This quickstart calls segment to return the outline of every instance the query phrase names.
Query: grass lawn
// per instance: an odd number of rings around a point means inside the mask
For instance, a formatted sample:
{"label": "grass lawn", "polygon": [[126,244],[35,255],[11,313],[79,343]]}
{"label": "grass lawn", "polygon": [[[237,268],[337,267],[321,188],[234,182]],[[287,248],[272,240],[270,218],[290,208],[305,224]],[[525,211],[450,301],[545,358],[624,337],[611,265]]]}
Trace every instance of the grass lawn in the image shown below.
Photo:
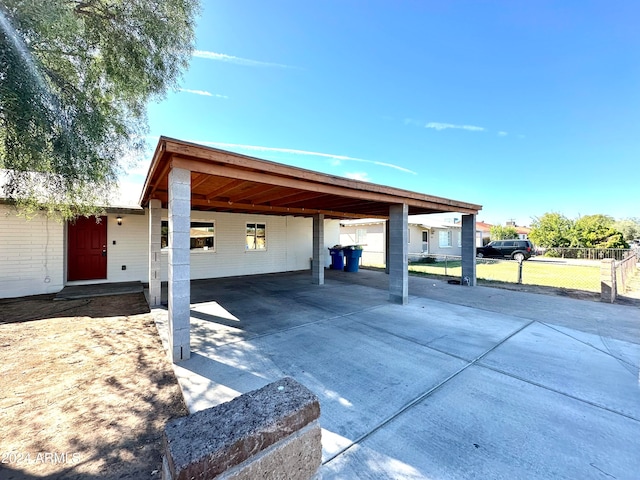
{"label": "grass lawn", "polygon": [[[582,290],[596,292],[600,292],[600,265],[573,265],[541,262],[525,261],[523,265],[522,280],[523,284],[555,287]],[[486,260],[478,260],[477,269],[477,278],[485,280],[515,283],[518,281],[518,263],[514,261]],[[413,264],[409,265],[409,271],[428,274],[457,277],[461,277],[461,263],[458,259],[430,264]]]}

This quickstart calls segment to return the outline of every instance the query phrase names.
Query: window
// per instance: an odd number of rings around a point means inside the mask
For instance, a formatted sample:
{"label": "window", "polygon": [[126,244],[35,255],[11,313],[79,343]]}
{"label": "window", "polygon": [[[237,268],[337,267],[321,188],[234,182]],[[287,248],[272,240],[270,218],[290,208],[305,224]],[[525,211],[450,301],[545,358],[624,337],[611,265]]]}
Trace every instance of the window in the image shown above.
{"label": "window", "polygon": [[366,243],[366,239],[367,231],[366,229],[356,229],[356,234],[355,243],[357,244],[361,244]]}
{"label": "window", "polygon": [[446,231],[440,231],[439,234],[439,246],[442,247],[451,247],[452,245],[452,233],[451,229]]}
{"label": "window", "polygon": [[[215,227],[214,222],[191,222],[190,227],[190,249],[195,250],[214,250],[215,246]],[[168,238],[169,240],[168,231],[169,233],[168,221],[162,221],[161,226],[161,248],[165,248],[169,246]]]}
{"label": "window", "polygon": [[251,250],[255,251],[260,250],[266,250],[266,224],[262,223],[246,223],[246,250]]}
{"label": "window", "polygon": [[462,232],[460,231],[456,233],[458,233],[458,247],[462,247]]}

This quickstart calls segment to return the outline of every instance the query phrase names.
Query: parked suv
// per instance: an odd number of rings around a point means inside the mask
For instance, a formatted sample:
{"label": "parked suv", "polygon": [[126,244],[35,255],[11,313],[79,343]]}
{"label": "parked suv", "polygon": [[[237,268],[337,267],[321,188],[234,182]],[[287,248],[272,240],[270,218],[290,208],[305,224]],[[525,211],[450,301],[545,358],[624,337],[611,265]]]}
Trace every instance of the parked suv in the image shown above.
{"label": "parked suv", "polygon": [[479,258],[487,257],[494,258],[508,258],[516,260],[520,262],[530,258],[534,251],[534,247],[531,241],[514,239],[515,240],[503,240],[493,241],[483,247],[478,247],[476,255]]}

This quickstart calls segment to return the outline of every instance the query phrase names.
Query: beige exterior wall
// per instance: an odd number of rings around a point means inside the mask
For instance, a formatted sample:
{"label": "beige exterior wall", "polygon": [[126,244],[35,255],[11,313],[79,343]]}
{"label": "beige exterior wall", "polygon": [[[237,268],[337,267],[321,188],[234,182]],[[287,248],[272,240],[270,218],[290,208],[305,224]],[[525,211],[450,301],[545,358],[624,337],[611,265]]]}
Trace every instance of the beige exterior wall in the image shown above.
{"label": "beige exterior wall", "polygon": [[[215,249],[211,251],[191,251],[191,278],[196,279],[302,270],[309,269],[312,250],[312,218],[251,215],[193,211],[191,221],[213,221],[215,225]],[[30,221],[17,216],[11,207],[0,204],[0,298],[4,298],[56,292],[60,291],[66,283],[66,225],[39,215]],[[131,281],[148,282],[148,211],[144,215],[122,214],[122,225],[117,225],[115,214],[109,214],[107,220],[107,280],[70,282],[74,284]],[[247,222],[263,223],[267,225],[267,251],[245,251],[245,230]],[[339,220],[325,220],[325,242],[326,246],[325,267],[330,265],[328,248],[340,242]],[[161,273],[163,282],[168,278],[168,253],[165,249],[162,253]],[[167,219],[167,211],[163,210],[163,219]]]}
{"label": "beige exterior wall", "polygon": [[408,254],[422,254],[423,252],[422,232],[427,230],[420,226],[416,225],[409,225],[409,231]]}
{"label": "beige exterior wall", "polygon": [[[461,239],[461,228],[439,228],[433,227],[430,232],[429,243],[429,254],[438,255],[448,255],[461,256],[461,251],[460,241]],[[440,237],[441,232],[445,233],[449,231],[451,232],[451,246],[442,245]]]}

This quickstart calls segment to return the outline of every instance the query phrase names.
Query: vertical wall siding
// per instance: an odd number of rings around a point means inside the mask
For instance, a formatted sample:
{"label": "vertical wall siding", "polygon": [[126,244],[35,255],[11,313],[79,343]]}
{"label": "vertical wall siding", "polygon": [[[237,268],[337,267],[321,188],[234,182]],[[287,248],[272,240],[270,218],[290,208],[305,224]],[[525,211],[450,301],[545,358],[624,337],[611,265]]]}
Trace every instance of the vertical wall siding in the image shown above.
{"label": "vertical wall siding", "polygon": [[16,215],[15,211],[11,206],[0,205],[0,298],[8,298],[29,295],[52,293],[59,291],[63,287],[64,259],[64,225],[42,215],[38,215],[30,221]]}

